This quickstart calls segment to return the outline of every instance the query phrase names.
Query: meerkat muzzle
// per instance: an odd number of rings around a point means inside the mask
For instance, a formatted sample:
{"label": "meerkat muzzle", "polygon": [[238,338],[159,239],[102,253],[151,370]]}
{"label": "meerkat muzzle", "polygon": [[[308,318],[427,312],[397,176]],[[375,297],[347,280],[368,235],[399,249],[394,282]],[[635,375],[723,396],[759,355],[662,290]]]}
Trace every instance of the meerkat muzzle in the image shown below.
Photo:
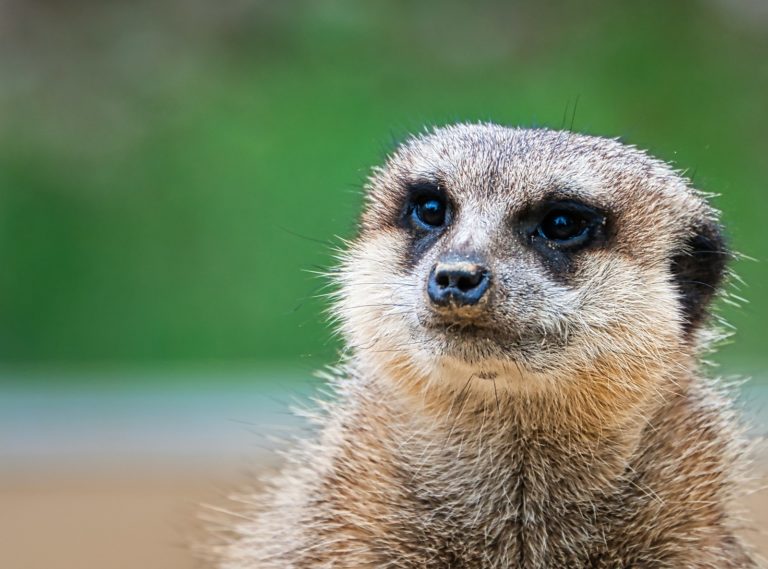
{"label": "meerkat muzzle", "polygon": [[469,260],[438,262],[433,268],[429,275],[428,280],[427,292],[432,304],[442,307],[452,305],[458,307],[473,306],[477,304],[488,291],[491,279],[489,270],[481,264]]}

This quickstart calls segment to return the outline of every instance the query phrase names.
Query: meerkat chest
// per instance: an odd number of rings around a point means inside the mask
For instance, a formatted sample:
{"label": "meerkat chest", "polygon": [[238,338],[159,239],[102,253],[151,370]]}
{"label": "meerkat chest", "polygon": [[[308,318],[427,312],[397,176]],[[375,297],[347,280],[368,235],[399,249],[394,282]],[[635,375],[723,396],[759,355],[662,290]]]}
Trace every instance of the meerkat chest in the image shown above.
{"label": "meerkat chest", "polygon": [[516,567],[600,567],[601,559],[608,559],[606,532],[615,532],[631,514],[625,492],[627,481],[622,475],[624,469],[609,459],[599,459],[586,449],[568,448],[542,437],[525,437],[512,434],[504,438],[491,436],[444,445],[433,445],[404,459],[399,485],[406,489],[402,498],[410,502],[409,507],[397,508],[398,523],[409,525],[411,529],[404,533],[414,540],[403,549],[422,552],[421,566]]}
{"label": "meerkat chest", "polygon": [[575,429],[570,432],[563,426],[536,429],[519,427],[509,412],[493,420],[481,412],[479,419],[457,424],[450,413],[443,419],[428,421],[424,413],[394,412],[384,404],[367,408],[340,426],[342,446],[324,484],[323,498],[321,539],[341,540],[347,550],[366,551],[366,563],[357,563],[357,567],[423,567],[524,568],[579,567],[602,568],[711,566],[714,545],[733,542],[729,529],[722,527],[721,495],[726,485],[718,458],[722,453],[721,444],[709,439],[700,428],[711,420],[694,411],[684,399],[658,412],[650,420],[654,427],[635,431],[625,426],[601,430],[595,438]]}

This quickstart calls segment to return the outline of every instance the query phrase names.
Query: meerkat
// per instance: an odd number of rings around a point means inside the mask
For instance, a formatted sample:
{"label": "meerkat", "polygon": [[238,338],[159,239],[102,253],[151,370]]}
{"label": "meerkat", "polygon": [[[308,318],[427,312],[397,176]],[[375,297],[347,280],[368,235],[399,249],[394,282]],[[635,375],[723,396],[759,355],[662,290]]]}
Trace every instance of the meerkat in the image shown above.
{"label": "meerkat", "polygon": [[231,540],[220,548],[219,568],[752,568],[758,564],[739,536],[743,523],[733,505],[746,450],[728,395],[700,369],[699,358],[713,338],[710,304],[722,285],[729,257],[716,212],[679,172],[640,150],[613,140],[566,132],[475,124],[438,128],[405,141],[369,179],[358,234],[341,255],[334,309],[348,349],[331,382],[336,395],[317,416],[318,434],[288,453],[286,465],[261,494],[243,497]]}

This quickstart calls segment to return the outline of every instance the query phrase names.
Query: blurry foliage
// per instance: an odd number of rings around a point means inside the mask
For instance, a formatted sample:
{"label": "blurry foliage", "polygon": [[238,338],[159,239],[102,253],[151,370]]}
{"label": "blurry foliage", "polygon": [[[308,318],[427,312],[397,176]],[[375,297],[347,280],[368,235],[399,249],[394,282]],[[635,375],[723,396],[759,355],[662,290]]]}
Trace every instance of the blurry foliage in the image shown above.
{"label": "blurry foliage", "polygon": [[724,308],[725,317],[739,329],[736,343],[724,353],[745,362],[765,358],[762,325],[768,317],[763,213],[768,210],[768,112],[768,19],[755,2],[472,2],[246,1],[66,2],[18,0],[0,5],[0,320],[0,362],[7,364],[139,364],[233,360],[304,361],[311,368],[332,360],[335,348],[316,293],[323,282],[305,271],[332,264],[331,248],[322,242],[353,234],[361,187],[370,166],[379,163],[397,139],[424,126],[459,120],[487,120],[516,125],[567,127],[577,98],[574,129],[626,139],[688,170],[699,188],[717,193],[736,249],[759,260],[738,263],[737,272],[748,284],[738,293],[751,301],[744,309]]}

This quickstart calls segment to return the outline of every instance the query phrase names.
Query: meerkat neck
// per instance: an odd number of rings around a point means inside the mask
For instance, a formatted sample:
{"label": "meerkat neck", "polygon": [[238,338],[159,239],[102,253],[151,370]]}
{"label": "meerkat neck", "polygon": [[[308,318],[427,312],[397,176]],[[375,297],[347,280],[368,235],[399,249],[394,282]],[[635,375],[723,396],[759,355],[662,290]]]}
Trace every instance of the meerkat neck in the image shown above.
{"label": "meerkat neck", "polygon": [[480,421],[491,419],[492,424],[485,427],[499,432],[524,433],[533,432],[561,437],[569,433],[578,440],[604,437],[606,433],[614,430],[627,434],[637,434],[645,425],[648,418],[665,400],[685,392],[691,377],[683,364],[676,365],[673,369],[679,370],[675,377],[669,377],[669,365],[659,370],[646,365],[643,369],[616,370],[614,375],[602,374],[560,376],[510,377],[461,372],[459,382],[455,377],[442,377],[438,374],[425,374],[406,365],[394,365],[370,367],[363,364],[371,358],[362,358],[353,362],[354,374],[365,385],[370,383],[388,392],[385,398],[410,411],[407,416],[439,426],[448,421],[456,428],[464,426],[470,431],[476,430]]}
{"label": "meerkat neck", "polygon": [[[586,395],[578,386],[552,393],[536,393],[499,389],[493,397],[480,397],[477,390],[452,391],[420,387],[411,377],[406,384],[399,378],[358,376],[365,397],[360,398],[370,409],[365,414],[375,418],[386,417],[387,425],[382,431],[392,436],[389,446],[397,455],[397,462],[433,481],[442,480],[451,488],[460,482],[449,483],[451,479],[479,488],[483,487],[483,480],[501,481],[523,476],[544,496],[560,495],[566,501],[577,494],[582,497],[591,490],[604,492],[609,480],[619,480],[637,449],[648,419],[662,402],[658,397],[637,397],[631,392],[620,401],[615,395],[610,401],[612,408],[605,408],[606,402]],[[543,492],[543,488],[558,484],[557,492]]]}

